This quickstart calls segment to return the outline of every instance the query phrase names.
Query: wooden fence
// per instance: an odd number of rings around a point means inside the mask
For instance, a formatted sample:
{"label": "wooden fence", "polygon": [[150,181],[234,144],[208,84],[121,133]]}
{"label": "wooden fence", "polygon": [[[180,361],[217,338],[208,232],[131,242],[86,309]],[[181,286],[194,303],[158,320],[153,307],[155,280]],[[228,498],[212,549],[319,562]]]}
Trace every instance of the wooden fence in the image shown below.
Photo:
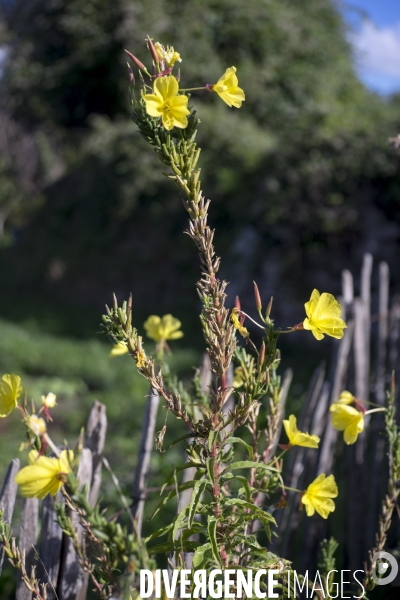
{"label": "wooden fence", "polygon": [[[366,430],[354,446],[346,447],[329,422],[329,404],[337,399],[342,390],[348,389],[361,399],[383,405],[391,371],[399,371],[400,334],[400,299],[394,298],[389,306],[389,270],[386,263],[379,264],[378,307],[376,314],[371,314],[371,280],[373,263],[371,254],[364,257],[360,285],[360,296],[354,297],[353,277],[349,271],[344,271],[342,279],[342,303],[348,328],[342,340],[335,345],[335,353],[329,375],[324,364],[319,365],[311,378],[298,420],[298,429],[316,434],[321,438],[319,451],[299,448],[290,453],[285,470],[285,481],[288,486],[302,489],[321,472],[330,473],[339,447],[341,472],[344,476],[345,511],[339,528],[347,532],[344,540],[346,569],[361,569],[368,550],[373,544],[381,500],[384,495],[387,476],[385,468],[385,441],[382,435],[383,419],[378,412],[372,422],[366,422]],[[56,520],[51,497],[47,497],[40,505],[37,499],[24,499],[20,525],[19,546],[26,551],[27,572],[35,563],[40,580],[48,583],[48,596],[50,600],[85,600],[87,594],[88,578],[79,566],[71,542],[62,532]],[[330,521],[326,522],[317,517],[305,519],[299,509],[298,494],[289,494],[287,509],[275,513],[279,528],[279,536],[273,544],[272,550],[289,559],[296,559],[297,571],[316,568],[316,553],[320,540],[327,535]],[[96,401],[89,415],[83,452],[78,474],[80,484],[88,484],[88,497],[93,506],[99,495],[103,459],[102,455],[107,427],[105,406]],[[159,401],[158,395],[152,392],[148,396],[132,496],[132,509],[140,531],[146,497],[146,490]],[[14,459],[8,469],[0,496],[0,505],[5,511],[5,520],[11,525],[16,495],[15,475],[19,469],[19,459]],[[17,577],[16,600],[32,600],[32,595]],[[289,389],[292,374],[288,371],[284,377],[284,392],[281,398],[282,409]],[[206,360],[201,369],[202,386],[206,388],[210,378]],[[188,503],[190,496],[182,494],[179,503],[180,511]],[[0,543],[0,575],[5,554]],[[183,472],[189,476],[190,469]]]}

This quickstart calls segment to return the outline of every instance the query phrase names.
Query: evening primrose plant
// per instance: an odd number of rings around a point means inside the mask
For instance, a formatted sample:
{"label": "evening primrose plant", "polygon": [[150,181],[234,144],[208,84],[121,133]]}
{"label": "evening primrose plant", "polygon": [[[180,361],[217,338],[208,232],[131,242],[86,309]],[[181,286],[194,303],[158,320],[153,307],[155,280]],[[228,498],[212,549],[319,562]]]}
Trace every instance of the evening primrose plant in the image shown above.
{"label": "evening primrose plant", "polygon": [[[161,513],[168,502],[190,494],[188,502],[179,502],[176,516],[143,540],[137,519],[133,519],[129,530],[119,524],[117,515],[108,520],[97,505],[91,507],[76,478],[82,448],[79,442],[74,450],[54,446],[48,431],[56,401],[54,394],[42,396],[40,410],[19,403],[22,393],[21,379],[16,375],[4,375],[0,387],[0,417],[7,417],[16,409],[21,413],[27,437],[28,462],[15,477],[21,492],[26,497],[54,496],[59,522],[64,532],[71,537],[81,566],[89,573],[99,597],[106,599],[116,592],[121,593],[121,575],[128,581],[126,597],[138,598],[138,574],[141,568],[156,568],[155,556],[162,555],[172,568],[209,571],[274,569],[279,573],[278,598],[296,598],[290,588],[291,562],[271,551],[272,537],[280,534],[275,519],[276,511],[285,509],[288,490],[298,494],[298,507],[308,517],[328,519],[341,492],[332,473],[320,473],[302,489],[287,488],[283,456],[299,447],[315,452],[321,440],[314,433],[298,429],[296,415],[283,415],[283,385],[279,371],[281,356],[277,346],[281,335],[307,335],[309,331],[318,343],[328,336],[340,340],[345,333],[346,326],[339,301],[329,293],[314,289],[305,305],[304,319],[296,325],[276,328],[272,315],[273,300],[264,308],[258,287],[254,282],[256,319],[244,311],[237,297],[232,308],[227,307],[227,283],[218,278],[220,260],[214,249],[214,231],[208,224],[209,201],[203,195],[198,164],[201,150],[195,141],[200,120],[190,104],[191,93],[213,93],[227,105],[226,110],[241,108],[246,95],[239,85],[236,67],[228,67],[215,84],[203,83],[194,88],[182,87],[180,68],[185,69],[185,59],[174,48],[146,38],[150,57],[147,66],[131,52],[126,52],[134,66],[129,65],[131,116],[144,140],[152,147],[163,165],[163,175],[176,186],[179,198],[190,219],[186,233],[193,241],[200,258],[200,277],[196,285],[201,304],[200,319],[210,371],[209,383],[203,385],[197,369],[189,387],[175,377],[164,360],[171,341],[177,342],[183,335],[180,321],[171,315],[150,315],[142,326],[134,322],[132,295],[120,304],[115,296],[102,318],[101,335],[109,337],[113,345],[111,356],[129,354],[137,370],[149,383],[152,393],[162,399],[166,413],[165,426],[156,436],[156,448],[162,451],[168,416],[177,419],[185,428],[184,434],[169,445],[182,443],[186,457],[167,476],[161,490],[161,499],[153,515]],[[397,494],[393,478],[400,475],[400,437],[394,418],[394,392],[392,388],[388,408],[378,407],[369,409],[349,391],[344,391],[330,409],[333,428],[344,432],[344,443],[354,444],[364,428],[364,416],[384,410],[391,451],[390,517],[386,506],[380,525],[379,550],[384,542]],[[85,532],[89,553],[79,542],[69,511],[76,513]],[[17,559],[0,519],[0,535],[11,559],[18,565]],[[144,344],[142,330],[155,345],[153,355]],[[327,597],[322,589],[312,588],[319,598]],[[283,443],[279,444],[282,424],[285,432]],[[368,576],[366,582],[371,587],[374,581]],[[234,379],[230,381],[233,364]]]}
{"label": "evening primrose plant", "polygon": [[[129,64],[132,117],[142,136],[153,148],[166,169],[164,175],[178,187],[180,198],[189,216],[188,234],[194,242],[200,257],[201,277],[197,283],[197,289],[202,305],[200,319],[210,363],[211,385],[205,390],[196,385],[184,390],[171,384],[169,373],[158,359],[144,353],[143,340],[132,320],[132,298],[119,305],[116,300],[103,317],[103,334],[109,336],[115,346],[125,346],[139,371],[164,401],[166,410],[186,425],[185,448],[188,462],[176,468],[166,480],[165,486],[175,482],[175,488],[161,500],[157,513],[166,502],[184,490],[192,489],[191,501],[177,515],[173,522],[149,537],[150,551],[174,555],[175,564],[184,567],[187,553],[192,553],[193,569],[233,568],[244,567],[250,569],[279,565],[281,593],[285,593],[290,565],[286,560],[273,554],[259,542],[259,522],[270,542],[275,522],[272,508],[286,493],[281,456],[276,455],[281,419],[282,382],[278,372],[280,357],[277,345],[280,335],[309,330],[318,341],[327,336],[342,339],[346,325],[341,316],[341,306],[331,294],[314,290],[305,306],[306,316],[300,324],[277,329],[272,318],[272,299],[264,312],[258,287],[254,284],[257,321],[243,311],[238,298],[232,311],[226,307],[226,283],[218,279],[220,260],[215,254],[213,243],[214,232],[208,225],[209,202],[202,193],[198,163],[200,152],[196,142],[199,119],[190,104],[190,93],[213,92],[231,108],[240,108],[245,100],[244,91],[240,88],[236,68],[230,66],[215,84],[206,83],[194,88],[184,88],[180,71],[174,73],[178,64],[184,69],[185,59],[176,51],[148,38],[147,43],[153,66],[147,66],[130,51],[128,55],[138,69],[138,86],[133,69]],[[334,500],[339,492],[333,475],[322,473],[304,490],[299,490],[299,506],[305,507],[308,516],[318,513],[324,520],[335,508]],[[319,438],[311,433],[298,431],[295,415],[291,415],[283,423],[289,443],[281,446],[284,454],[296,446],[318,449]],[[158,343],[169,338],[162,332],[162,319],[151,316],[145,325],[147,335]],[[262,342],[254,341],[245,321],[252,321],[262,332]],[[195,473],[190,480],[178,483],[179,471],[193,467]],[[260,411],[267,413],[267,429],[259,428]],[[232,361],[235,365],[233,385],[228,385],[228,372]],[[252,442],[248,444],[243,436],[244,429],[250,430]],[[238,450],[244,447],[247,457],[238,461]]]}

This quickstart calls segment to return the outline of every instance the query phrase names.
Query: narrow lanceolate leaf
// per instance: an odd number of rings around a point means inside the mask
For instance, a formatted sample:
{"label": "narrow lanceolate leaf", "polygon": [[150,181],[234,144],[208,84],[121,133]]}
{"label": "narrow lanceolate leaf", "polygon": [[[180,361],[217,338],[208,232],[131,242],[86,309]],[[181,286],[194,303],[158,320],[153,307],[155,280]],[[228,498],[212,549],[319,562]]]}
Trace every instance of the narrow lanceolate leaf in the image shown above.
{"label": "narrow lanceolate leaf", "polygon": [[251,502],[251,492],[255,489],[251,487],[246,477],[235,475],[234,474],[229,472],[230,473],[224,473],[220,478],[221,483],[225,483],[229,481],[235,480],[239,481],[243,485],[246,496],[247,501]]}
{"label": "narrow lanceolate leaf", "polygon": [[194,552],[201,543],[194,541],[182,541],[179,539],[172,544],[171,542],[167,543],[159,544],[148,548],[149,554],[168,553],[174,551],[180,551],[183,549],[184,552]]}
{"label": "narrow lanceolate leaf", "polygon": [[191,434],[186,434],[174,440],[164,451],[165,452],[174,445],[181,441],[189,439],[194,437],[193,433],[189,433]]}
{"label": "narrow lanceolate leaf", "polygon": [[217,540],[216,536],[217,526],[218,522],[216,518],[212,516],[209,516],[207,526],[209,539],[210,539],[212,553],[215,561],[221,566],[221,561],[219,553]]}
{"label": "narrow lanceolate leaf", "polygon": [[224,445],[228,444],[231,445],[238,443],[246,447],[247,450],[249,455],[250,460],[253,460],[254,455],[253,448],[240,438],[236,437],[230,437],[225,440]]}
{"label": "narrow lanceolate leaf", "polygon": [[214,442],[218,434],[218,431],[212,430],[211,430],[209,434],[208,441],[209,451],[211,452]]}
{"label": "narrow lanceolate leaf", "polygon": [[224,469],[223,473],[229,472],[233,470],[240,469],[250,468],[261,469],[273,472],[279,472],[276,468],[270,466],[263,463],[256,462],[252,461],[239,461],[230,464]]}
{"label": "narrow lanceolate leaf", "polygon": [[254,504],[245,500],[236,498],[232,498],[225,501],[224,507],[229,506],[241,506],[250,509],[252,512],[257,513],[257,519],[262,517],[274,524],[277,524],[272,514],[268,513],[269,512],[264,511]]}
{"label": "narrow lanceolate leaf", "polygon": [[188,518],[188,527],[191,528],[193,523],[193,520],[195,516],[197,508],[208,482],[203,479],[198,481],[197,481],[193,489],[191,500],[189,505]]}
{"label": "narrow lanceolate leaf", "polygon": [[195,480],[190,480],[192,481],[189,481],[179,485],[176,489],[171,490],[160,502],[157,506],[151,518],[152,520],[154,517],[165,504],[177,494],[177,492],[179,493],[194,486],[195,484]]}
{"label": "narrow lanceolate leaf", "polygon": [[211,548],[211,543],[207,543],[203,545],[198,547],[193,555],[192,564],[195,569],[199,568],[202,564],[204,560],[206,552],[207,552],[212,549]]}
{"label": "narrow lanceolate leaf", "polygon": [[[175,517],[172,532],[172,540],[175,540],[178,536],[178,534],[182,527],[183,522],[187,516],[188,514],[189,509],[187,506]],[[198,483],[197,481],[196,484]]]}
{"label": "narrow lanceolate leaf", "polygon": [[172,529],[173,525],[173,523],[171,523],[165,527],[159,529],[146,538],[145,541],[147,543],[152,540],[165,535]]}
{"label": "narrow lanceolate leaf", "polygon": [[241,499],[234,498],[228,499],[225,503],[225,507],[230,506],[241,506],[250,510],[253,512],[255,519],[258,519],[262,524],[267,535],[269,540],[271,540],[271,534],[270,523],[276,525],[276,522],[273,516],[269,513],[261,509],[252,503]]}
{"label": "narrow lanceolate leaf", "polygon": [[215,458],[207,458],[206,461],[207,473],[210,480],[213,484],[215,481],[214,474],[214,470]]}
{"label": "narrow lanceolate leaf", "polygon": [[170,472],[165,480],[163,485],[162,485],[160,494],[161,496],[166,486],[174,481],[177,474],[186,469],[194,467],[192,463],[188,462],[183,465],[180,466],[175,468]]}

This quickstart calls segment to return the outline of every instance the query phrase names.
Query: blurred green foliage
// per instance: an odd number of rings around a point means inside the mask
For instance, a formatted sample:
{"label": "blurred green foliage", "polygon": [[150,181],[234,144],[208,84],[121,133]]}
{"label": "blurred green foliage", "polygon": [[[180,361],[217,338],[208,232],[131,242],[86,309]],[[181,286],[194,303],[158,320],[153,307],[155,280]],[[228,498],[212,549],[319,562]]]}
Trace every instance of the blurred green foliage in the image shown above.
{"label": "blurred green foliage", "polygon": [[[179,234],[185,227],[185,217],[173,188],[163,181],[160,168],[129,121],[125,46],[151,66],[144,40],[146,32],[166,44],[172,43],[182,56],[181,75],[185,87],[215,82],[228,66],[235,65],[247,98],[241,110],[229,109],[214,95],[199,91],[191,99],[202,121],[199,141],[203,149],[201,160],[206,192],[214,201],[210,218],[220,229],[216,247],[229,257],[223,264],[223,274],[242,295],[253,277],[264,277],[269,293],[307,293],[319,280],[336,292],[342,266],[352,267],[366,249],[374,251],[377,259],[393,260],[400,228],[399,156],[387,147],[387,137],[398,132],[400,97],[385,100],[369,92],[357,79],[341,15],[332,0],[248,0],[196,0],[184,3],[173,0],[87,0],[36,0],[3,2],[1,26],[4,40],[0,100],[4,118],[21,128],[32,142],[37,158],[24,187],[31,186],[24,225],[12,213],[6,221],[9,245],[0,252],[0,267],[9,281],[1,309],[14,319],[23,317],[13,309],[16,299],[29,290],[33,307],[57,302],[60,316],[66,306],[100,308],[112,291],[133,292],[134,304],[143,319],[151,311],[174,311],[191,325],[194,319],[189,313],[196,297],[192,286],[197,270],[196,257],[189,240]],[[93,330],[82,323],[64,319],[64,331],[83,335]],[[387,245],[378,244],[391,217],[396,222]],[[16,180],[28,160],[12,165]],[[24,154],[16,136],[14,157]],[[39,208],[32,214],[31,206],[37,196]],[[17,204],[18,192],[11,192]]]}

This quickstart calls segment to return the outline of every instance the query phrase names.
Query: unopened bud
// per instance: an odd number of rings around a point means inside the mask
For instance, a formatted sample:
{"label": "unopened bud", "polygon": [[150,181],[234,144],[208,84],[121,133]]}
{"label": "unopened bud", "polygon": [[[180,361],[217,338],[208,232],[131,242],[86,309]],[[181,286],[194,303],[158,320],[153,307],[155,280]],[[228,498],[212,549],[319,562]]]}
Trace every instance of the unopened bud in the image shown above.
{"label": "unopened bud", "polygon": [[113,295],[113,304],[114,310],[117,310],[118,308],[118,303],[117,298],[114,292]]}
{"label": "unopened bud", "polygon": [[152,56],[154,63],[157,64],[159,63],[159,56],[152,41],[150,37],[148,35],[147,40],[148,47]]}
{"label": "unopened bud", "polygon": [[179,83],[180,81],[180,70],[179,68],[176,76],[176,79]]}
{"label": "unopened bud", "polygon": [[127,305],[127,309],[130,311],[132,311],[132,294],[130,294]]}
{"label": "unopened bud", "polygon": [[264,341],[263,341],[261,346],[259,355],[258,360],[258,361],[260,368],[263,364],[265,359],[265,349],[266,349]]}
{"label": "unopened bud", "polygon": [[143,63],[129,51],[125,49],[125,51],[128,55],[135,63],[138,67],[140,69],[146,72],[147,70]]}
{"label": "unopened bud", "polygon": [[129,82],[130,86],[134,86],[135,84],[135,79],[133,71],[129,63],[127,63],[129,79]]}
{"label": "unopened bud", "polygon": [[241,310],[241,306],[239,296],[236,296],[235,299],[235,306],[239,311]]}
{"label": "unopened bud", "polygon": [[266,310],[266,317],[268,318],[270,315],[272,308],[273,301],[273,297],[272,296]]}
{"label": "unopened bud", "polygon": [[260,312],[262,309],[262,304],[258,288],[257,284],[253,281],[254,286],[254,290],[256,306],[257,311]]}

